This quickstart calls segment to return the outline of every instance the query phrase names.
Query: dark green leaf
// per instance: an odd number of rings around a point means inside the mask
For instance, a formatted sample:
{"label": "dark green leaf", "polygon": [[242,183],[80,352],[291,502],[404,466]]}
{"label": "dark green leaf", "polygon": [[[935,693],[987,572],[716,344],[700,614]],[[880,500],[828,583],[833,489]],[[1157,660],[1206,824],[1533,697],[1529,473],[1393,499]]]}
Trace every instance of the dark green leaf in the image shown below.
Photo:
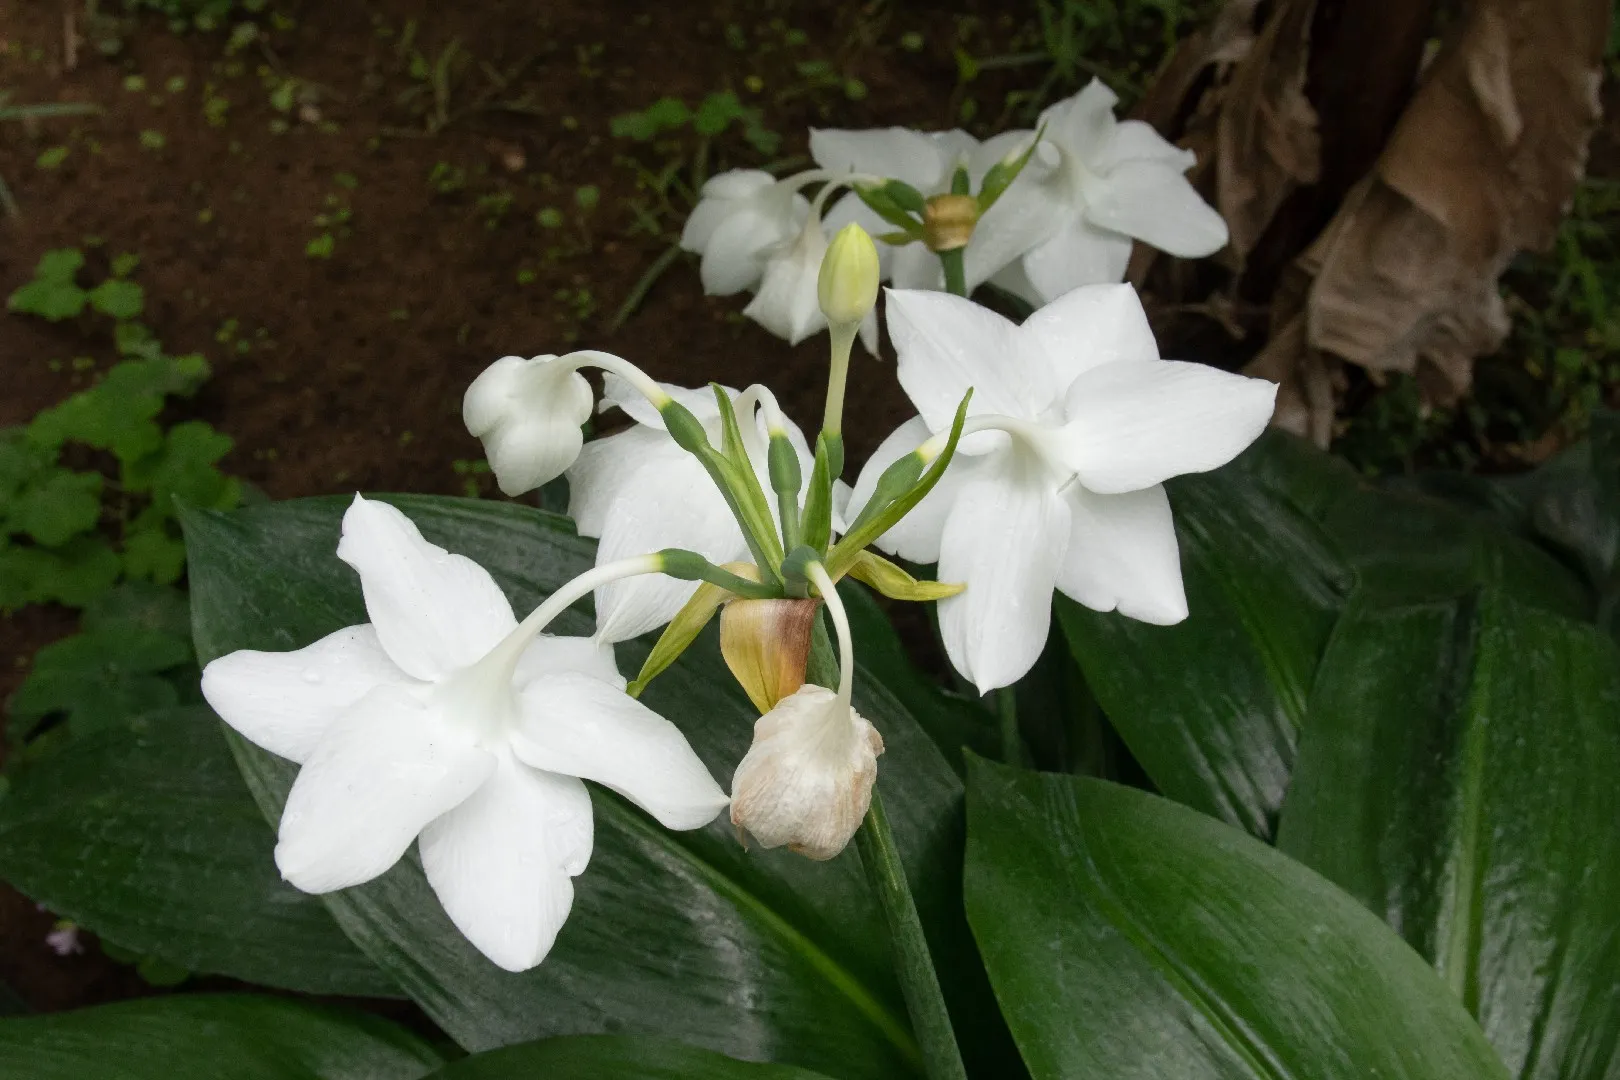
{"label": "dark green leaf", "polygon": [[431,1080],[640,1080],[822,1080],[823,1074],[783,1065],[746,1062],[679,1043],[642,1037],[592,1035],[554,1038],[487,1052],[451,1063],[431,1075]]}
{"label": "dark green leaf", "polygon": [[236,995],[158,997],[44,1016],[0,1019],[0,1075],[25,1080],[419,1080],[443,1061],[429,1046],[397,1026],[359,1012],[324,1008],[285,999]]}
{"label": "dark green leaf", "polygon": [[1107,782],[1011,769],[970,758],[966,907],[1000,1001],[1035,1080],[1086,1076],[1109,1080],[1366,1080],[1490,1080],[1508,1075],[1480,1031],[1434,972],[1381,922],[1329,882],[1238,830],[1166,800]]}
{"label": "dark green leaf", "polygon": [[1331,878],[1389,922],[1436,967],[1477,1018],[1514,1072],[1527,1080],[1606,1080],[1620,1064],[1620,829],[1620,649],[1594,628],[1489,593],[1413,603],[1360,594],[1351,604],[1324,659],[1280,833],[1280,847]]}
{"label": "dark green leaf", "polygon": [[241,781],[212,712],[197,706],[122,720],[88,737],[75,740],[19,772],[0,806],[0,876],[50,909],[88,927],[124,948],[198,972],[225,974],[248,981],[314,993],[365,996],[396,996],[394,985],[343,937],[320,902],[282,883],[269,856],[274,836]]}
{"label": "dark green leaf", "polygon": [[138,284],[126,280],[108,279],[89,291],[88,298],[91,305],[96,311],[117,319],[133,319],[140,315],[144,306],[144,292]]}
{"label": "dark green leaf", "polygon": [[55,550],[9,546],[0,541],[0,611],[32,603],[58,602],[68,606],[83,607],[110,588],[120,573],[122,562],[101,537],[82,536]]}
{"label": "dark green leaf", "polygon": [[100,517],[103,478],[97,473],[55,468],[39,477],[17,494],[9,509],[9,524],[12,529],[26,534],[39,545],[56,548],[77,535],[93,530]]}
{"label": "dark green leaf", "polygon": [[172,534],[173,524],[160,518],[126,533],[123,555],[125,574],[131,579],[163,585],[177,582],[184,570],[185,550],[183,542]]}
{"label": "dark green leaf", "polygon": [[83,311],[88,297],[87,293],[70,280],[50,280],[38,279],[24,284],[12,293],[8,300],[8,310],[24,314],[33,314],[52,321],[59,321],[75,317]]}
{"label": "dark green leaf", "polygon": [[1155,785],[1167,795],[1263,838],[1271,836],[1288,782],[1295,744],[1316,665],[1352,579],[1321,530],[1291,505],[1237,469],[1180,478],[1171,485],[1190,616],[1171,627],[1152,626],[1114,614],[1098,614],[1060,596],[1056,607],[1060,624],[1098,702]]}
{"label": "dark green leaf", "polygon": [[177,704],[179,697],[175,684],[159,673],[193,662],[190,642],[164,632],[117,625],[80,633],[44,647],[35,655],[31,672],[7,704],[9,716],[8,737],[18,742],[36,722],[53,713],[64,713],[76,737],[122,721],[134,714]]}
{"label": "dark green leaf", "polygon": [[[577,880],[573,913],[545,964],[524,975],[503,974],[458,936],[435,900],[413,856],[373,883],[326,897],[343,928],[461,1044],[475,1051],[549,1035],[612,1030],[667,1035],[735,1055],[789,1061],[846,1078],[910,1075],[917,1059],[892,974],[881,920],[853,850],[820,865],[786,852],[743,851],[723,817],[704,831],[669,833],[614,796],[595,789],[596,847],[588,871]],[[197,645],[204,660],[237,648],[290,649],[366,617],[354,573],[333,556],[345,501],[326,498],[254,508],[230,515],[190,512],[185,515]],[[972,954],[955,895],[961,838],[959,781],[907,710],[863,669],[857,676],[856,704],[887,740],[881,781],[932,939],[942,952]],[[592,544],[569,534],[567,522],[520,506],[460,500],[394,497],[430,540],[470,556],[493,572],[520,613],[591,563]],[[728,778],[750,742],[754,713],[719,659],[715,633],[707,632],[641,699],[680,726],[716,777]],[[239,761],[272,818],[276,816],[294,767],[235,740]],[[951,988],[968,1002],[959,1021],[972,1046],[994,1022],[955,979]],[[636,671],[647,649],[641,642],[621,650],[621,668]],[[590,620],[573,613],[557,623],[559,633],[588,633]]]}
{"label": "dark green leaf", "polygon": [[131,628],[165,633],[185,641],[190,656],[190,611],[188,598],[182,590],[137,582],[127,582],[114,588],[86,608],[82,615],[81,628],[87,631],[108,628]]}

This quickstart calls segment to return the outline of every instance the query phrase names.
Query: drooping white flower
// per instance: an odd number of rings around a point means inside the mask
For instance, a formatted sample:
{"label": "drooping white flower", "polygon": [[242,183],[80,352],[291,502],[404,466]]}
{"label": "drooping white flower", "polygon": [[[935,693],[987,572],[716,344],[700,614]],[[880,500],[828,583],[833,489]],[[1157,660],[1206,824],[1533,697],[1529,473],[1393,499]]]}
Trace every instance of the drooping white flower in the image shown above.
{"label": "drooping white flower", "polygon": [[1046,639],[1054,588],[1087,606],[1158,624],[1176,623],[1187,616],[1176,537],[1162,480],[1223,465],[1259,436],[1271,416],[1276,385],[1197,364],[1162,360],[1134,290],[1126,285],[1097,285],[1074,290],[1017,325],[964,299],[943,293],[891,290],[888,302],[900,382],[921,415],[891,435],[864,467],[849,505],[852,518],[870,497],[883,468],[936,433],[946,430],[965,391],[974,389],[966,434],[949,469],[927,498],[878,541],[878,547],[918,563],[938,562],[938,580],[966,583],[965,592],[939,602],[940,629],[949,658],[982,691],[1010,684],[1031,669]]}
{"label": "drooping white flower", "polygon": [[830,689],[806,683],[755,722],[754,741],[733,775],[732,822],[767,848],[785,846],[812,859],[828,860],[845,848],[869,807],[883,740],[873,726]]}
{"label": "drooping white flower", "polygon": [[885,749],[880,733],[851,706],[854,668],[851,632],[846,612],[832,580],[820,562],[810,562],[805,570],[826,604],[838,641],[841,675],[837,691],[806,683],[779,701],[756,722],[754,741],[733,775],[732,823],[768,849],[785,845],[809,858],[826,861],[845,848],[869,810],[876,774],[876,759]]}
{"label": "drooping white flower", "polygon": [[[666,432],[660,413],[615,376],[605,378],[602,408],[619,407],[636,423],[632,428],[588,443],[567,475],[570,486],[569,512],[582,535],[600,538],[597,561],[602,565],[634,553],[672,548],[694,551],[717,565],[749,558],[748,545],[723,496],[698,460],[675,444]],[[597,591],[597,637],[609,642],[624,641],[668,623],[697,588],[698,583],[652,576],[614,582]],[[735,404],[744,445],[763,492],[771,493],[768,472],[768,435],[763,410],[756,412],[757,398],[726,389]],[[662,389],[701,420],[713,446],[721,445],[721,418],[713,392],[664,385]],[[814,461],[800,428],[784,420],[785,430],[800,460],[806,489]]]}
{"label": "drooping white flower", "polygon": [[[573,878],[584,870],[592,849],[592,805],[582,777],[611,787],[672,829],[697,829],[712,819],[728,801],[677,728],[625,694],[610,647],[590,639],[533,635],[517,623],[507,599],[485,569],[428,542],[400,510],[357,496],[345,515],[338,555],[358,571],[370,622],[337,631],[302,649],[285,653],[241,651],[214,660],[202,674],[203,695],[227,723],[252,743],[302,765],[283,811],[275,857],[283,877],[305,892],[323,893],[367,882],[390,868],[417,838],[427,879],[457,928],[490,960],[512,972],[534,967],[546,956],[571,907]],[[548,605],[573,598],[565,588]]]}
{"label": "drooping white flower", "polygon": [[769,257],[796,241],[810,212],[809,202],[790,184],[782,183],[769,173],[757,170],[733,170],[713,176],[702,188],[700,201],[687,220],[680,241],[682,249],[701,254],[700,275],[707,295],[728,295],[760,285]]}
{"label": "drooping white flower", "polygon": [[1113,110],[1118,96],[1095,79],[1077,95],[1052,105],[1041,116],[1045,136],[1024,173],[993,208],[1010,232],[1022,237],[1040,233],[1018,264],[994,280],[1036,304],[1054,299],[1081,285],[1122,282],[1135,238],[1180,258],[1195,258],[1213,254],[1228,242],[1225,220],[1199,196],[1183,174],[1196,163],[1196,155],[1167,142],[1148,123],[1116,120]]}
{"label": "drooping white flower", "polygon": [[[966,168],[975,191],[992,165],[1027,146],[1034,132],[1016,131],[1000,134],[983,143],[962,130],[928,133],[898,127],[866,130],[812,129],[810,151],[817,163],[833,174],[855,173],[901,180],[926,197],[950,192],[952,176],[958,167]],[[1045,233],[1043,224],[1005,213],[998,202],[981,218],[963,255],[968,288],[978,285],[1016,259]],[[899,288],[944,289],[944,276],[938,257],[919,242],[900,247],[880,246],[884,277]],[[895,230],[851,192],[834,204],[825,217],[828,228],[835,231],[853,220],[875,236]]]}
{"label": "drooping white flower", "polygon": [[503,493],[514,497],[540,486],[562,473],[578,457],[583,441],[581,426],[590,415],[593,397],[589,383],[578,372],[577,367],[552,354],[528,358],[505,356],[483,371],[467,389],[463,402],[463,420],[469,432],[483,442],[490,466]]}
{"label": "drooping white flower", "polygon": [[791,243],[782,244],[767,258],[757,293],[743,311],[744,316],[752,319],[776,336],[796,344],[828,325],[819,305],[817,285],[821,264],[828,247],[828,241],[819,216],[812,213]]}

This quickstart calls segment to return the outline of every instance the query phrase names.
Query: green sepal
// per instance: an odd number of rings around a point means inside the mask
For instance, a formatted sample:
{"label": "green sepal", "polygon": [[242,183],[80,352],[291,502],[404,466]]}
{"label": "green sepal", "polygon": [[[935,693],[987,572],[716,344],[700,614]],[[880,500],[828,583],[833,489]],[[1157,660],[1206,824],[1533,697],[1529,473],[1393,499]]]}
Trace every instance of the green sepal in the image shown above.
{"label": "green sepal", "polygon": [[962,584],[933,581],[919,581],[902,568],[868,549],[858,553],[848,572],[848,577],[862,582],[890,599],[915,602],[937,601],[960,593],[966,586]]}
{"label": "green sepal", "polygon": [[626,692],[633,698],[638,698],[654,678],[674,664],[710,622],[721,605],[729,596],[728,590],[705,581],[667,625],[644,662],[636,678],[627,685]]}
{"label": "green sepal", "polygon": [[952,174],[951,187],[951,195],[966,195],[971,194],[971,178],[966,168],[958,166]]}
{"label": "green sepal", "polygon": [[[953,457],[961,436],[972,392],[971,387],[960,403],[945,447],[929,468],[909,490],[877,512],[863,512],[845,535],[829,553],[825,568],[834,580],[848,572],[861,552],[915,507],[936,484]],[[867,509],[878,499],[875,493]],[[907,457],[918,458],[915,452]]]}
{"label": "green sepal", "polygon": [[1045,125],[1037,130],[1034,138],[1021,154],[1013,162],[999,161],[987,171],[977,197],[978,210],[981,216],[990,209],[1024,169],[1043,137]]}
{"label": "green sepal", "polygon": [[[749,460],[734,407],[724,387],[717,383],[710,382],[718,407],[722,426],[723,442],[722,454],[734,473],[738,494],[759,533],[757,539],[766,557],[762,565],[772,568],[780,562],[782,551],[769,501],[759,482],[753,463]],[[745,532],[750,527],[744,522]]]}
{"label": "green sepal", "polygon": [[825,552],[831,539],[832,490],[834,481],[842,472],[843,447],[841,435],[831,435],[823,431],[818,437],[813,467],[802,520],[803,530],[802,542],[820,552]]}
{"label": "green sepal", "polygon": [[801,529],[799,494],[802,483],[802,471],[797,451],[785,433],[772,433],[769,438],[768,457],[768,470],[772,486],[777,498],[778,513],[782,528],[783,547],[790,549],[800,543]]}
{"label": "green sepal", "polygon": [[808,589],[811,583],[807,570],[810,563],[819,563],[822,559],[822,553],[807,545],[800,545],[791,551],[784,559],[782,565],[782,574],[787,587],[795,589]]}
{"label": "green sepal", "polygon": [[925,206],[924,199],[919,192],[900,181],[891,180],[881,185],[869,185],[857,184],[853,186],[854,193],[871,209],[887,222],[911,237],[920,238],[922,234],[920,218]]}
{"label": "green sepal", "polygon": [[659,408],[660,415],[664,422],[665,428],[677,445],[688,452],[701,456],[703,451],[712,449],[705,427],[687,408],[671,398],[666,400]]}
{"label": "green sepal", "polygon": [[874,239],[878,242],[898,247],[907,245],[916,242],[920,239],[920,235],[902,231],[896,231],[877,235]]}

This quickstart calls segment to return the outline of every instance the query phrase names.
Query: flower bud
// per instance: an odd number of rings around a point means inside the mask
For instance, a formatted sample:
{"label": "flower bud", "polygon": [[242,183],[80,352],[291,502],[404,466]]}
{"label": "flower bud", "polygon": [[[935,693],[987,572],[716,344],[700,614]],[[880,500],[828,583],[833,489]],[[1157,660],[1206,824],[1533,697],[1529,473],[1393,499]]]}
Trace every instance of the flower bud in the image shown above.
{"label": "flower bud", "polygon": [[729,669],[762,715],[775,707],[781,700],[795,693],[804,683],[814,624],[820,601],[812,599],[741,599],[728,602],[721,611],[720,636],[722,655]]}
{"label": "flower bud", "polygon": [[572,366],[557,364],[554,354],[525,359],[517,356],[502,357],[480,374],[468,388],[463,401],[463,420],[470,433],[481,440],[501,491],[512,498],[539,487],[563,473],[578,457],[584,441],[581,426],[590,416],[594,397],[589,384]]}
{"label": "flower bud", "polygon": [[924,240],[927,247],[937,253],[965,247],[971,239],[979,216],[978,201],[970,195],[943,194],[931,197],[927,202],[924,214]]}
{"label": "flower bud", "polygon": [[869,234],[857,223],[851,222],[843,227],[832,240],[821,262],[818,280],[819,305],[829,324],[835,326],[854,326],[862,322],[875,305],[881,272],[877,249]]}
{"label": "flower bud", "polygon": [[833,690],[806,684],[755,722],[755,740],[735,772],[732,787],[731,815],[733,823],[767,848],[783,846],[812,859],[825,860],[836,856],[849,842],[869,808],[878,755],[884,751],[883,740],[872,725],[841,700]]}

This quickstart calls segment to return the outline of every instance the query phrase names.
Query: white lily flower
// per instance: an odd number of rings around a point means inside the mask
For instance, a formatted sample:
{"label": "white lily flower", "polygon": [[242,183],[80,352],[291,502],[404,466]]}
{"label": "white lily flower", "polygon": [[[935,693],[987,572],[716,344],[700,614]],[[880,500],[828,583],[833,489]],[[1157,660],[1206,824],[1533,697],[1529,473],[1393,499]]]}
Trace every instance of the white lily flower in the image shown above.
{"label": "white lily flower", "polygon": [[733,775],[732,823],[752,836],[765,848],[784,846],[815,860],[835,857],[848,844],[869,809],[877,768],[876,759],[885,749],[880,733],[852,708],[853,656],[848,618],[831,580],[820,563],[811,563],[807,571],[826,602],[838,638],[841,666],[838,691],[805,683],[756,721],[754,741]]}
{"label": "white lily flower", "polygon": [[[817,163],[833,175],[851,172],[901,180],[926,197],[949,192],[956,168],[965,167],[976,190],[991,166],[1026,147],[1034,132],[1014,131],[998,135],[982,143],[964,130],[925,133],[898,127],[862,130],[812,129],[810,141],[811,154]],[[1046,226],[1000,210],[1000,201],[981,218],[964,253],[965,275],[970,290],[1012,262],[1045,234]],[[943,271],[937,255],[918,242],[900,247],[880,246],[884,278],[900,288],[944,289]],[[827,227],[834,232],[853,221],[876,237],[895,230],[852,193],[841,198],[826,214]],[[1008,193],[1023,185],[1020,177]]]}
{"label": "white lily flower", "polygon": [[671,829],[697,829],[713,819],[728,801],[677,728],[625,694],[610,646],[590,639],[537,635],[546,622],[608,575],[594,570],[557,592],[520,627],[504,594],[483,567],[426,541],[408,518],[390,505],[357,497],[345,515],[338,555],[358,571],[371,622],[339,630],[300,650],[284,653],[240,651],[212,661],[202,675],[202,692],[224,721],[256,745],[302,765],[283,812],[275,858],[283,877],[304,892],[323,893],[363,883],[387,871],[417,838],[427,879],[455,925],[489,960],[510,971],[526,970],[545,958],[572,905],[572,878],[584,871],[593,843],[592,808],[582,777],[614,789]]}
{"label": "white lily flower", "polygon": [[1176,536],[1162,480],[1224,465],[1261,434],[1272,414],[1276,385],[1198,364],[1162,360],[1134,289],[1127,285],[1095,285],[1072,291],[1017,325],[963,298],[941,293],[891,290],[888,302],[900,382],[921,415],[892,434],[864,467],[848,508],[852,518],[870,498],[883,468],[930,438],[942,439],[966,390],[974,391],[958,455],[929,496],[876,543],[884,550],[915,562],[938,563],[938,580],[966,583],[965,592],[939,602],[942,637],[952,664],[982,691],[1016,682],[1035,662],[1047,637],[1053,589],[1097,611],[1111,611],[1154,624],[1174,624],[1187,616]]}
{"label": "white lily flower", "polygon": [[781,245],[767,259],[757,293],[742,312],[770,332],[794,345],[827,326],[826,320],[820,308],[817,285],[821,264],[828,248],[828,240],[819,216],[812,212],[793,242]]}
{"label": "white lily flower", "polygon": [[1182,259],[1212,255],[1229,241],[1225,220],[1202,199],[1183,174],[1196,163],[1196,155],[1170,143],[1143,121],[1117,121],[1113,112],[1119,98],[1103,83],[1095,79],[1077,95],[1052,105],[1041,116],[1045,136],[1024,173],[993,208],[1011,233],[1025,237],[1040,233],[1016,267],[1004,271],[994,282],[1038,304],[1056,298],[1081,285],[1122,282],[1135,238]]}
{"label": "white lily flower", "polygon": [[766,271],[767,260],[773,253],[794,242],[810,213],[809,203],[790,182],[780,182],[771,174],[757,170],[733,170],[711,177],[702,188],[700,201],[686,222],[680,241],[682,249],[701,254],[700,276],[707,295],[728,295],[758,286]]}
{"label": "white lily flower", "polygon": [[[748,545],[724,498],[700,462],[668,437],[661,415],[618,377],[605,377],[602,410],[617,406],[636,422],[630,429],[588,443],[569,472],[570,514],[582,535],[599,538],[598,566],[638,552],[675,548],[695,551],[717,566],[750,558]],[[672,619],[698,587],[699,583],[652,576],[614,582],[597,591],[597,637],[608,642],[622,641],[656,629]],[[742,393],[726,388],[736,408],[744,446],[763,491],[769,494],[767,417],[759,405],[761,389]],[[661,388],[703,423],[712,445],[721,445],[721,416],[712,392],[665,385]],[[801,430],[785,417],[782,424],[802,466],[801,506],[814,461]]]}
{"label": "white lily flower", "polygon": [[468,388],[463,401],[463,420],[470,433],[482,441],[490,466],[503,493],[513,497],[540,486],[562,473],[578,457],[583,441],[581,425],[589,418],[594,397],[589,384],[574,366],[552,354],[526,359],[516,356],[502,357],[480,374]]}

